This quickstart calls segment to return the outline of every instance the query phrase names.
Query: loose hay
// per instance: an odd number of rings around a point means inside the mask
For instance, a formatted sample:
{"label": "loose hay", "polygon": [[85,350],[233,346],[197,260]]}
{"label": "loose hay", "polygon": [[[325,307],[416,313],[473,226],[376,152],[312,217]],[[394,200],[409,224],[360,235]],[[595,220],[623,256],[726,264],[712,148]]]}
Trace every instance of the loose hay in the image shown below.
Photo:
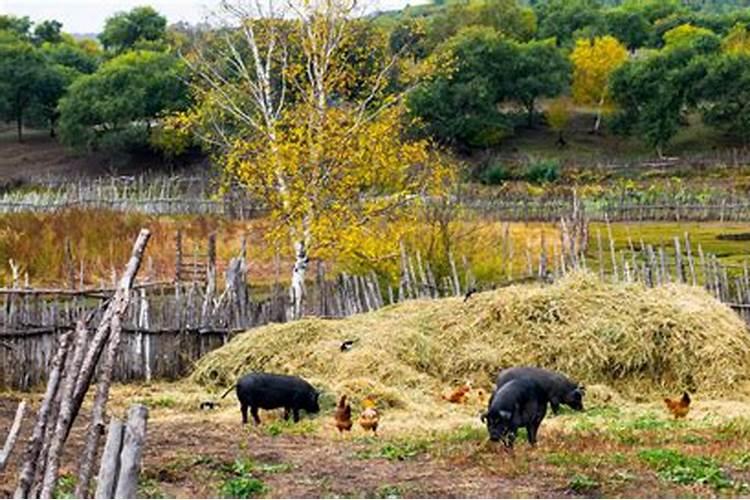
{"label": "loose hay", "polygon": [[[623,395],[656,398],[668,393],[678,394],[686,388],[706,394],[737,396],[735,386],[750,379],[750,336],[739,317],[700,288],[673,285],[650,289],[637,284],[610,285],[587,273],[570,274],[552,286],[524,285],[474,295],[466,304],[461,298],[413,301],[342,320],[307,319],[293,323],[269,325],[241,335],[199,361],[191,379],[203,385],[228,386],[244,373],[259,370],[300,375],[332,394],[348,393],[356,401],[370,393],[380,398],[381,405],[417,414],[424,418],[444,418],[455,413],[456,407],[441,400],[440,395],[469,379],[478,387],[491,388],[497,372],[504,367],[527,364],[559,370],[587,385],[611,387]],[[341,341],[357,337],[358,341],[350,352],[339,351]],[[479,402],[458,410],[466,416],[477,412]]]}

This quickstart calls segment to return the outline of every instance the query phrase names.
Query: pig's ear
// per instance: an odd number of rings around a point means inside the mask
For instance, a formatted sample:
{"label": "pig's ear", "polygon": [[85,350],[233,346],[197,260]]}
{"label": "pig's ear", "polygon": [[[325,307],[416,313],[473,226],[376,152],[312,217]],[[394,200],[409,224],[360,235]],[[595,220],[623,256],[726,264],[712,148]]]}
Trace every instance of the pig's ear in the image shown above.
{"label": "pig's ear", "polygon": [[511,412],[505,411],[500,411],[499,413],[500,417],[504,420],[511,420],[512,416]]}

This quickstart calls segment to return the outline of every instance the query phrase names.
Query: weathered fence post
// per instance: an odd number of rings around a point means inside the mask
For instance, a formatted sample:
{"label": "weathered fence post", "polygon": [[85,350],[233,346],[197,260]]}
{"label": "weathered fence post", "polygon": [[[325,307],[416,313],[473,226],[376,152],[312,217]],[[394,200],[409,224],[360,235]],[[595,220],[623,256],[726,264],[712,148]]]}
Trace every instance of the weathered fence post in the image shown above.
{"label": "weathered fence post", "polygon": [[122,446],[124,424],[119,420],[113,418],[110,423],[104,449],[102,454],[95,495],[95,499],[109,499],[114,498],[115,491],[120,464],[120,453]]}

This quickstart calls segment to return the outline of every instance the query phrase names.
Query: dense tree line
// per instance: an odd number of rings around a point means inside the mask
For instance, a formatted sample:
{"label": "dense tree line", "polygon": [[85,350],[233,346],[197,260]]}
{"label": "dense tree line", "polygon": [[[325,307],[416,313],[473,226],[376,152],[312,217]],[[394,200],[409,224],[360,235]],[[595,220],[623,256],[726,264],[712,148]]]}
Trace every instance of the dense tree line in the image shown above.
{"label": "dense tree line", "polygon": [[[413,118],[408,130],[459,148],[493,147],[521,127],[537,127],[545,123],[559,132],[561,141],[571,102],[597,110],[591,131],[607,130],[639,136],[660,153],[692,113],[700,116],[704,123],[745,142],[750,141],[750,62],[750,12],[746,1],[596,0],[478,0],[446,1],[350,20],[336,65],[346,68],[328,99],[341,103],[363,101],[373,107],[402,94]],[[177,155],[194,142],[209,143],[224,131],[211,120],[220,114],[228,130],[241,127],[226,110],[217,109],[216,89],[203,89],[190,83],[197,77],[193,66],[203,52],[241,34],[233,29],[177,25],[169,27],[165,18],[148,6],[111,16],[97,40],[75,40],[53,19],[34,24],[27,18],[0,15],[0,118],[17,124],[19,141],[23,139],[23,126],[45,127],[67,145],[84,150],[113,150],[151,145]],[[289,68],[280,78],[295,78],[294,71],[304,71],[304,40],[294,39],[295,28],[287,18],[265,20],[257,43],[271,32],[287,33]],[[171,122],[165,127],[163,117],[188,109],[198,110],[206,125],[190,132],[206,140],[193,141]],[[364,95],[377,79],[386,79],[374,96]],[[298,89],[289,87],[284,99],[301,100]],[[238,50],[248,50],[239,39]]]}

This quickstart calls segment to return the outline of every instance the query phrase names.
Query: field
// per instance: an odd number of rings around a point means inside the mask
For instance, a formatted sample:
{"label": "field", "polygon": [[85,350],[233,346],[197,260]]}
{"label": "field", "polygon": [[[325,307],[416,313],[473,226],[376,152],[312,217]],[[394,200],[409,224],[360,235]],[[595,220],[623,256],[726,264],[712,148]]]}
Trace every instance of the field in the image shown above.
{"label": "field", "polygon": [[[512,455],[486,441],[486,431],[477,417],[460,415],[462,423],[450,432],[395,432],[390,428],[386,411],[380,438],[372,438],[356,427],[351,436],[339,437],[331,424],[330,409],[311,419],[305,418],[297,425],[285,423],[276,412],[260,413],[265,421],[259,428],[241,426],[238,405],[231,394],[214,413],[198,410],[199,403],[210,397],[203,389],[186,383],[118,386],[113,390],[112,414],[122,414],[129,403],[140,402],[150,405],[148,436],[139,495],[149,498],[244,496],[293,497],[522,497],[564,497],[597,496],[642,497],[747,496],[750,479],[750,421],[747,417],[750,402],[698,399],[686,421],[672,421],[658,400],[638,404],[615,401],[588,406],[586,413],[549,416],[541,426],[539,447],[532,449],[522,440]],[[18,393],[0,395],[0,429],[9,426]],[[16,462],[0,478],[0,496],[12,495]],[[65,455],[69,461],[80,450],[83,421],[78,424]],[[72,481],[63,479],[57,495],[64,498]],[[445,416],[455,417],[456,410],[445,402]],[[74,477],[75,469],[64,468],[65,477]],[[29,434],[31,423],[27,419],[22,438]]]}

